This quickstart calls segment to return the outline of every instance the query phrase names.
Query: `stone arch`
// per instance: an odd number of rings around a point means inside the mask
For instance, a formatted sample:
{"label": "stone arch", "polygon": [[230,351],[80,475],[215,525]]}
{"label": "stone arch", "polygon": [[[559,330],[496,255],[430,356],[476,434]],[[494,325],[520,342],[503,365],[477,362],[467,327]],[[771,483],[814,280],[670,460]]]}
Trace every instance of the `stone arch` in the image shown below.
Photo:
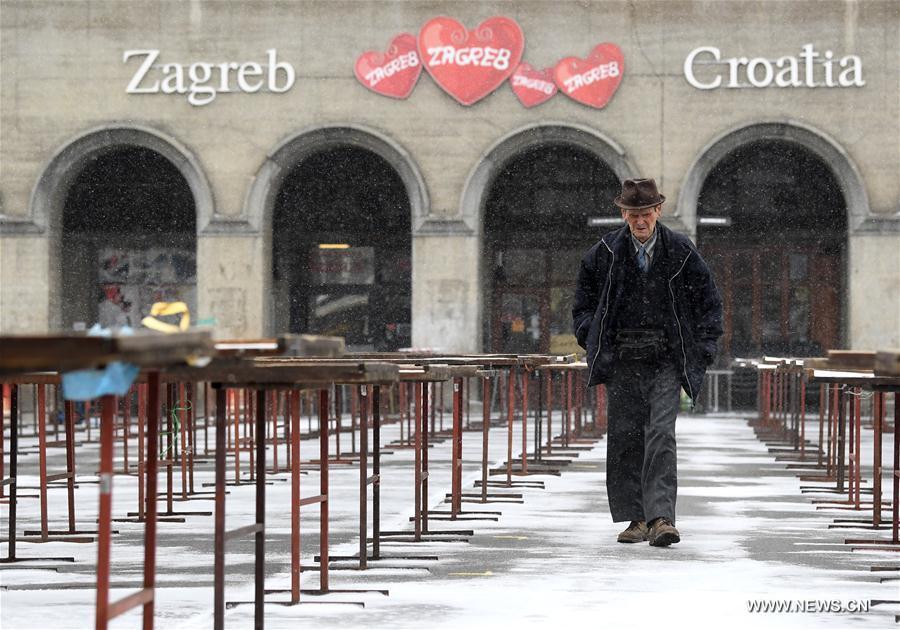
{"label": "stone arch", "polygon": [[[277,196],[286,178],[293,168],[314,154],[335,147],[352,147],[367,150],[381,158],[395,171],[404,185],[410,206],[410,219],[413,233],[416,225],[424,221],[429,209],[429,198],[424,178],[409,152],[393,139],[378,131],[361,125],[349,124],[334,124],[303,129],[280,142],[267,156],[254,178],[247,195],[244,207],[244,218],[249,222],[250,230],[260,232],[262,240],[263,295],[272,295],[271,272],[273,260],[273,222]],[[273,328],[274,313],[271,299],[267,299],[264,309],[265,330]]]}
{"label": "stone arch", "polygon": [[[459,231],[470,235],[476,240],[477,251],[484,252],[486,247],[486,209],[490,193],[498,177],[509,162],[531,148],[549,145],[564,145],[589,153],[608,166],[619,181],[635,176],[639,171],[629,158],[621,145],[601,132],[588,126],[556,121],[533,123],[513,130],[499,139],[484,151],[471,171],[465,183],[461,199]],[[476,303],[480,347],[490,337],[488,329],[488,295],[490,282],[483,258],[478,256]]]}
{"label": "stone arch", "polygon": [[823,132],[801,122],[789,120],[754,123],[733,128],[717,136],[703,147],[688,170],[681,186],[675,211],[692,235],[696,235],[697,215],[697,205],[704,182],[716,165],[732,151],[750,142],[761,140],[778,140],[796,143],[809,150],[823,161],[835,177],[844,195],[847,208],[847,224],[850,231],[860,227],[870,215],[868,198],[861,174],[851,157],[835,140]]}
{"label": "stone arch", "polygon": [[254,178],[245,202],[244,215],[254,229],[261,230],[267,245],[266,250],[271,254],[271,231],[275,200],[284,178],[292,168],[309,156],[325,149],[340,146],[351,146],[371,151],[385,160],[398,173],[406,188],[410,203],[413,227],[428,213],[429,201],[425,181],[410,154],[398,143],[381,132],[364,126],[351,124],[337,124],[323,127],[319,126],[302,130],[279,143],[267,156]]}
{"label": "stone arch", "polygon": [[638,170],[626,155],[624,148],[605,134],[587,126],[561,122],[544,122],[530,124],[512,131],[492,144],[480,157],[467,178],[461,198],[460,215],[472,231],[483,237],[484,207],[488,192],[494,180],[508,160],[530,147],[546,144],[567,144],[590,152],[606,163],[620,180],[637,176]]}
{"label": "stone arch", "polygon": [[212,218],[214,210],[214,200],[211,187],[199,161],[189,149],[173,138],[154,128],[140,125],[105,125],[84,132],[68,142],[55,152],[42,172],[32,192],[30,202],[32,221],[42,229],[53,231],[59,229],[64,201],[70,184],[87,161],[98,154],[117,148],[129,146],[146,148],[158,153],[171,162],[184,177],[193,194],[197,215],[198,232]]}
{"label": "stone arch", "polygon": [[170,162],[185,178],[194,200],[197,228],[209,221],[214,214],[214,200],[211,187],[199,161],[187,147],[168,135],[149,126],[128,124],[108,124],[85,131],[67,142],[52,155],[33,188],[29,203],[31,219],[40,231],[46,232],[51,242],[48,279],[50,289],[48,322],[51,330],[61,326],[61,271],[58,257],[62,235],[62,216],[70,186],[89,161],[96,156],[119,148],[132,147],[143,148],[156,152]]}

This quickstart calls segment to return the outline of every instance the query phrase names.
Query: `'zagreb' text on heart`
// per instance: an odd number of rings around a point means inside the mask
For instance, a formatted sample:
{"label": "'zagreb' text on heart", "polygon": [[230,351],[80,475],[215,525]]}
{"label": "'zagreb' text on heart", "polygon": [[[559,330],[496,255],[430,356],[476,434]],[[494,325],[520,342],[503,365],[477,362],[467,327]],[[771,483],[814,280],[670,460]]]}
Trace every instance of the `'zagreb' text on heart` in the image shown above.
{"label": "'zagreb' text on heart", "polygon": [[370,87],[373,87],[384,79],[392,76],[399,71],[409,68],[417,67],[419,64],[418,54],[414,51],[399,56],[383,66],[374,69],[365,75],[365,77]]}
{"label": "'zagreb' text on heart", "polygon": [[514,75],[512,78],[513,87],[523,87],[539,91],[548,95],[552,95],[556,86],[553,83],[520,75]]}
{"label": "'zagreb' text on heart", "polygon": [[511,55],[511,50],[502,48],[484,47],[456,48],[452,46],[441,46],[439,47],[429,47],[427,51],[429,55],[428,66],[433,67],[445,65],[492,67],[497,70],[505,70],[509,68]]}
{"label": "'zagreb' text on heart", "polygon": [[568,78],[564,82],[566,93],[569,94],[580,88],[593,83],[597,81],[612,77],[618,77],[620,74],[620,69],[617,62],[613,61],[606,64],[598,65],[586,72]]}

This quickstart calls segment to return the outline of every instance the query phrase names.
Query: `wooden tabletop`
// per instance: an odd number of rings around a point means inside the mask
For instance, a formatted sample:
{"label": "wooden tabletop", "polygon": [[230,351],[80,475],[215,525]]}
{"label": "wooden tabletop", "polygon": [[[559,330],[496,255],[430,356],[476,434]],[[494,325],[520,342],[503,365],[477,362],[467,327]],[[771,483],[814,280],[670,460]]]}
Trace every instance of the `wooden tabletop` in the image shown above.
{"label": "wooden tabletop", "polygon": [[59,385],[61,382],[61,374],[58,372],[35,372],[13,371],[4,372],[0,370],[0,384],[31,385]]}
{"label": "wooden tabletop", "polygon": [[482,371],[479,366],[473,365],[454,365],[432,364],[423,365],[409,364],[398,364],[401,380],[408,382],[437,382],[446,381],[455,378],[467,378],[471,377],[482,376]]}
{"label": "wooden tabletop", "polygon": [[215,348],[219,356],[246,357],[261,356],[314,357],[331,358],[343,356],[345,352],[345,342],[343,338],[317,335],[295,335],[291,334],[273,338],[251,339],[239,339],[219,340],[215,342]]}
{"label": "wooden tabletop", "polygon": [[254,360],[255,364],[262,366],[323,365],[355,365],[388,364],[398,367],[399,380],[405,382],[439,382],[446,381],[455,377],[470,377],[481,376],[484,370],[480,364],[454,364],[438,363],[431,360],[425,360],[413,359],[403,356],[384,354],[382,358],[375,359],[369,358],[361,358],[357,355],[336,359],[281,357],[261,357]]}
{"label": "wooden tabletop", "polygon": [[893,376],[900,376],[900,350],[879,350],[876,354],[874,366],[874,371],[876,375]]}
{"label": "wooden tabletop", "polygon": [[486,368],[538,367],[544,365],[573,363],[576,359],[575,355],[528,355],[506,354],[458,354],[454,355],[398,352],[368,353],[348,353],[345,359],[380,360],[407,364],[426,365],[432,364],[451,365],[463,365],[482,366]]}
{"label": "wooden tabletop", "polygon": [[257,359],[215,359],[207,365],[200,367],[180,366],[167,369],[162,375],[167,381],[208,382],[234,387],[287,387],[303,389],[318,388],[332,384],[389,384],[399,381],[399,369],[397,365],[386,362],[314,361],[307,359],[290,359],[276,362]]}
{"label": "wooden tabletop", "polygon": [[588,364],[584,361],[577,361],[572,363],[543,365],[538,369],[542,370],[557,371],[582,371],[588,369]]}
{"label": "wooden tabletop", "polygon": [[835,383],[865,387],[884,386],[900,386],[900,377],[880,376],[870,372],[816,369],[807,369],[807,378],[811,381]]}
{"label": "wooden tabletop", "polygon": [[[160,383],[208,382],[225,384],[229,387],[262,387],[308,389],[316,389],[333,384],[369,384],[388,385],[401,379],[400,365],[375,362],[343,362],[339,364],[330,364],[326,362],[310,362],[303,364],[284,364],[268,365],[237,358],[214,359],[208,366],[192,367],[185,365],[170,367],[159,371]],[[0,384],[57,385],[61,382],[61,372],[18,372],[0,374]],[[443,372],[432,372],[426,380],[445,381],[452,377]],[[136,383],[147,383],[149,373],[155,369],[142,370],[135,380]],[[408,376],[402,380],[417,380]]]}
{"label": "wooden tabletop", "polygon": [[210,331],[192,331],[183,333],[166,334],[143,332],[127,336],[98,337],[94,336],[52,335],[0,336],[0,372],[7,374],[47,371],[64,371],[100,367],[114,361],[126,362],[143,367],[160,367],[181,364],[190,357],[216,355]]}

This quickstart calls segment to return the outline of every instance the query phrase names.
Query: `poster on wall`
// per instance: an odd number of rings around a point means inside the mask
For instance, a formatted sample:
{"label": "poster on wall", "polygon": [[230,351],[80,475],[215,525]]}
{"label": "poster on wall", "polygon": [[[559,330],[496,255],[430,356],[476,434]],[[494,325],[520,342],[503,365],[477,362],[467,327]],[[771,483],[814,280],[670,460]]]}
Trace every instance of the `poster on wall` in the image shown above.
{"label": "poster on wall", "polygon": [[98,278],[101,283],[122,283],[127,282],[131,271],[131,264],[132,262],[130,252],[119,249],[108,248],[101,251],[99,257]]}
{"label": "poster on wall", "polygon": [[168,248],[128,249],[118,248],[102,248],[98,253],[98,285],[97,320],[103,327],[139,326],[142,319],[149,314],[152,304],[159,301],[169,302],[184,301],[192,311],[196,308],[196,259],[194,251]]}
{"label": "poster on wall", "polygon": [[138,287],[115,283],[100,284],[100,296],[98,306],[98,322],[104,327],[116,327],[129,326],[133,327],[140,321],[139,296]]}
{"label": "poster on wall", "polygon": [[309,267],[312,285],[366,285],[373,284],[375,279],[375,259],[373,247],[355,247],[343,249],[324,249],[314,246],[310,252]]}
{"label": "poster on wall", "polygon": [[108,283],[100,285],[100,297],[98,302],[97,321],[103,327],[139,326],[142,319],[150,314],[150,310],[155,302],[173,302],[184,301],[193,312],[196,304],[196,284],[180,285],[154,286],[140,284],[128,284]]}
{"label": "poster on wall", "polygon": [[196,284],[196,255],[192,250],[156,247],[144,249],[102,248],[99,252],[98,279],[101,283],[119,283],[160,285],[165,284]]}
{"label": "poster on wall", "polygon": [[141,281],[151,285],[187,284],[196,282],[196,264],[195,257],[192,252],[167,248],[150,248],[143,253],[144,260],[143,271],[144,277]]}

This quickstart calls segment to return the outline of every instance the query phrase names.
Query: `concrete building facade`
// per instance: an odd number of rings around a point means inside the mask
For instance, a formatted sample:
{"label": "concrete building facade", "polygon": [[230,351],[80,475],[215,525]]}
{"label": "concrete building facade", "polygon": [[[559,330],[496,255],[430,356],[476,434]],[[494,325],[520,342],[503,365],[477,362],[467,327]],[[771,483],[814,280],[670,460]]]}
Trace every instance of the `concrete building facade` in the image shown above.
{"label": "concrete building facade", "polygon": [[[327,322],[332,309],[366,309],[364,330],[346,322],[359,347],[405,345],[463,351],[516,349],[517,334],[534,342],[521,348],[562,349],[571,341],[562,321],[578,261],[555,252],[583,252],[616,218],[609,193],[624,177],[654,177],[667,200],[662,221],[698,239],[701,251],[720,252],[731,354],[777,349],[765,339],[781,339],[795,352],[810,345],[864,349],[900,345],[900,4],[886,1],[762,2],[325,2],[30,2],[5,0],[0,11],[0,135],[0,333],[23,333],[67,328],[99,319],[93,295],[101,285],[101,301],[127,285],[104,247],[129,245],[129,225],[164,238],[165,246],[141,240],[142,278],[154,275],[154,259],[174,268],[171,279],[139,281],[175,287],[170,295],[188,300],[196,318],[214,318],[219,337],[252,337],[302,328],[341,333]],[[377,95],[354,76],[354,63],[366,50],[384,51],[398,32],[416,33],[437,16],[451,16],[471,30],[493,15],[512,18],[524,34],[523,62],[550,69],[568,55],[584,59],[602,41],[617,44],[625,61],[621,81],[605,107],[591,107],[559,93],[537,107],[522,106],[507,81],[473,105],[461,105],[424,71],[406,99]],[[312,229],[320,246],[356,234],[355,255],[292,252]],[[527,217],[547,209],[547,227],[571,211],[579,219],[559,234]],[[355,160],[377,173],[378,187],[341,169]],[[518,289],[512,274],[539,275],[546,254],[546,280]],[[98,207],[113,207],[135,192],[131,208],[108,221]],[[317,206],[344,218],[302,217],[289,213]],[[306,172],[300,167],[315,157],[337,166]],[[323,289],[309,290],[300,273],[317,276]],[[802,249],[825,230],[829,235],[816,251]],[[388,225],[377,244],[367,249],[367,236]],[[730,255],[745,245],[751,248],[744,263]],[[109,170],[118,160],[134,166],[128,173]],[[382,267],[382,251],[398,253]],[[103,203],[92,193],[105,186]]]}

